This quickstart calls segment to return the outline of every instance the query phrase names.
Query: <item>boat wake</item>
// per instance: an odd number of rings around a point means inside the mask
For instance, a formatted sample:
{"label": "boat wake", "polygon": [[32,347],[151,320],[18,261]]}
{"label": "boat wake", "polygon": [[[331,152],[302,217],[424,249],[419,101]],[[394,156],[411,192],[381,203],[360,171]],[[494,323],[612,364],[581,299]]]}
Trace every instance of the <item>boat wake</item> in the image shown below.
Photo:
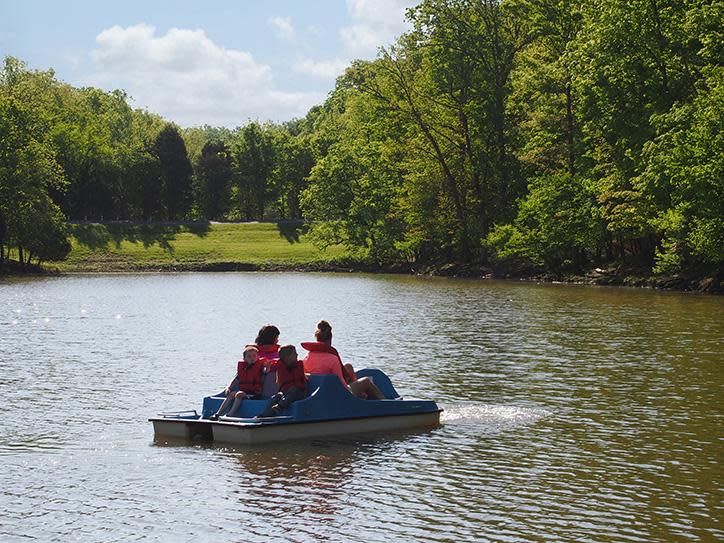
{"label": "boat wake", "polygon": [[455,404],[443,406],[444,410],[441,417],[441,422],[445,424],[456,423],[478,423],[496,425],[515,425],[532,423],[552,415],[551,411],[541,408],[537,408],[503,405],[477,404]]}

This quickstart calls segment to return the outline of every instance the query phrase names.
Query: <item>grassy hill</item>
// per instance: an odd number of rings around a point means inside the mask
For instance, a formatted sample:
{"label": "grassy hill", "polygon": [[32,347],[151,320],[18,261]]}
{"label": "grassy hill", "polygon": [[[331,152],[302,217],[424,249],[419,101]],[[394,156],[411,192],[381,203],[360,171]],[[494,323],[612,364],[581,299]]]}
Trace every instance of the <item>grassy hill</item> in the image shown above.
{"label": "grassy hill", "polygon": [[222,223],[156,224],[94,223],[71,225],[72,251],[66,260],[49,264],[65,272],[183,270],[323,269],[344,263],[348,259],[343,247],[335,246],[323,251],[310,243],[302,225],[290,223]]}

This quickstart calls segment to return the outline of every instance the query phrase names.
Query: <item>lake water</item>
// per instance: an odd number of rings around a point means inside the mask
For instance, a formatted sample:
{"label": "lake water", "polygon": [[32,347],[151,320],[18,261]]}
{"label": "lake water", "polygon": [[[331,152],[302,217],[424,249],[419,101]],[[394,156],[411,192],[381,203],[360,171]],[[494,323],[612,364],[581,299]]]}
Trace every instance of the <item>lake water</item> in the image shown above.
{"label": "lake water", "polygon": [[[722,488],[724,298],[642,290],[368,275],[252,273],[77,276],[0,280],[0,397],[4,412],[0,422],[0,541],[351,541],[652,542],[724,540]],[[444,410],[442,427],[421,433],[377,435],[249,448],[154,443],[149,417],[163,410],[199,409],[202,396],[218,391],[232,378],[244,344],[253,340],[260,325],[270,321],[282,329],[282,343],[309,340],[320,317],[331,321],[342,358],[358,367],[373,366],[386,371],[403,396],[436,399]]]}

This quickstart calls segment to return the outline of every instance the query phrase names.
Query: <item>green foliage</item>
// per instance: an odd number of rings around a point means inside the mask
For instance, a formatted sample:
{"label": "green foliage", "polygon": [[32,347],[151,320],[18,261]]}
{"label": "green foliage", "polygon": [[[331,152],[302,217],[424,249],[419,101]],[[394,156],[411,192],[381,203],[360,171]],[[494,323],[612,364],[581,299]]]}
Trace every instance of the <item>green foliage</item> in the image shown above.
{"label": "green foliage", "polygon": [[[52,146],[48,140],[48,119],[34,111],[35,102],[27,96],[29,81],[23,65],[14,59],[7,57],[3,70],[0,74],[0,221],[2,228],[0,239],[0,259],[5,246],[16,247],[21,261],[30,263],[34,257],[39,261],[55,256],[67,254],[68,244],[65,235],[65,220],[58,207],[50,197],[50,191],[61,192],[66,182]],[[46,73],[38,75],[46,83],[52,75]]]}
{"label": "green foliage", "polygon": [[637,181],[659,210],[650,224],[663,234],[662,248],[657,251],[656,271],[669,273],[679,271],[684,263],[692,258],[708,265],[721,266],[724,262],[724,116],[724,68],[717,66],[706,70],[703,78],[698,82],[696,95],[692,101],[678,103],[668,112],[654,119],[658,134],[647,146],[645,151],[646,169]]}
{"label": "green foliage", "polygon": [[157,158],[160,166],[162,186],[167,218],[172,220],[183,218],[188,211],[192,202],[192,190],[191,181],[193,173],[184,142],[176,126],[169,123],[164,128],[156,137],[152,150],[153,155]]}
{"label": "green foliage", "polygon": [[229,148],[222,141],[210,141],[205,144],[195,167],[195,186],[196,198],[204,217],[211,219],[222,219],[230,205],[232,164]]}
{"label": "green foliage", "polygon": [[398,255],[394,244],[402,238],[400,220],[395,211],[398,188],[404,174],[404,168],[400,161],[401,156],[392,139],[396,130],[381,113],[376,104],[364,95],[356,93],[347,98],[345,112],[329,112],[319,129],[323,133],[329,131],[329,142],[326,155],[320,158],[312,169],[309,177],[310,185],[302,192],[301,203],[305,218],[312,220],[312,236],[321,246],[342,243],[350,250],[356,250],[379,262],[395,260]]}
{"label": "green foliage", "polygon": [[[307,185],[307,179],[315,163],[314,150],[309,136],[300,133],[296,135],[284,129],[273,131],[272,137],[275,154],[274,167],[271,174],[271,181],[278,196],[277,205],[279,212],[279,216],[297,220],[302,218],[300,202],[300,196]],[[292,131],[297,131],[297,127],[292,127]]]}
{"label": "green foliage", "polygon": [[252,122],[240,129],[236,135],[231,149],[234,177],[233,181],[236,207],[239,213],[243,215],[246,220],[263,219],[268,201],[276,198],[275,187],[270,180],[274,164],[274,150],[272,138],[268,130],[264,130],[258,123]]}
{"label": "green foliage", "polygon": [[565,267],[580,266],[585,249],[596,245],[599,229],[597,223],[592,195],[580,180],[564,174],[539,177],[530,185],[527,197],[520,202],[518,213],[513,225],[501,225],[495,228],[486,239],[486,245],[496,259],[518,258],[529,261],[535,265],[556,271]]}

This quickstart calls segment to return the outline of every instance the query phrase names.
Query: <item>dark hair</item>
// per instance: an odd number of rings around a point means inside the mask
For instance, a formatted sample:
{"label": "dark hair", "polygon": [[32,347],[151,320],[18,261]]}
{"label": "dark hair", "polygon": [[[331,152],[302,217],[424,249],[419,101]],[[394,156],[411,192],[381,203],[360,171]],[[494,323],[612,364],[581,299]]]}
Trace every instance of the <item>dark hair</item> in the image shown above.
{"label": "dark hair", "polygon": [[296,351],[296,350],[295,346],[291,344],[287,344],[280,347],[279,352],[278,350],[280,360],[284,361],[291,353]]}
{"label": "dark hair", "polygon": [[317,329],[315,331],[315,336],[317,341],[325,343],[331,343],[332,339],[332,328],[330,324],[325,320],[321,320],[317,325]]}
{"label": "dark hair", "polygon": [[261,327],[256,338],[255,343],[258,345],[272,345],[276,343],[280,334],[279,330],[275,325],[268,324]]}

